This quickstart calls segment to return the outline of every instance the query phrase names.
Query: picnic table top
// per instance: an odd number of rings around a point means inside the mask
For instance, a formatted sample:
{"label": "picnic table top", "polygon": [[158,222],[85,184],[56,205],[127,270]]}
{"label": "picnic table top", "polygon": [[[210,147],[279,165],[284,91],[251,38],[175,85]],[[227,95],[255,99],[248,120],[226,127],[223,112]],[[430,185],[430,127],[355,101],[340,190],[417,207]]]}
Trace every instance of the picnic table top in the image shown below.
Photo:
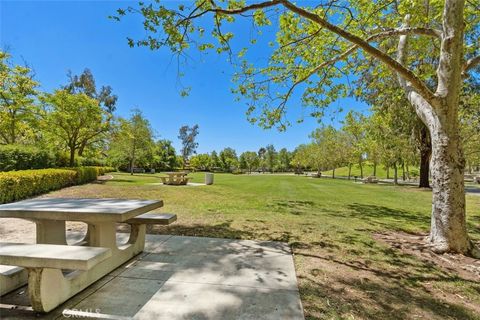
{"label": "picnic table top", "polygon": [[166,175],[173,176],[185,176],[189,174],[186,172],[165,172]]}
{"label": "picnic table top", "polygon": [[163,206],[163,200],[138,200],[118,199],[104,198],[100,199],[90,198],[42,198],[38,199],[30,199],[7,204],[0,205],[0,218],[13,218],[36,219],[74,221],[95,222],[102,221],[123,222],[138,215],[142,214]]}

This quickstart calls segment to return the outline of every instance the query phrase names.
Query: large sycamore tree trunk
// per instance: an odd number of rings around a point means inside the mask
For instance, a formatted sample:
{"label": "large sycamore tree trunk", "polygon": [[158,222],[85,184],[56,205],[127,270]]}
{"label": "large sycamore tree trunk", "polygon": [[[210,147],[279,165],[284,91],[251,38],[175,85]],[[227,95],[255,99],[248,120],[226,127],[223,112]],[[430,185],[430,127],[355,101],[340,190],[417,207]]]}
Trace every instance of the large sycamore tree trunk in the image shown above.
{"label": "large sycamore tree trunk", "polygon": [[459,252],[467,252],[471,249],[471,244],[467,234],[465,211],[464,176],[464,160],[460,143],[460,138],[458,128],[458,119],[452,110],[456,109],[456,105],[449,105],[445,103],[441,116],[446,121],[435,121],[431,124],[437,126],[440,130],[432,132],[432,164],[433,205],[431,225],[430,240],[435,246],[436,250],[442,252],[450,251]]}
{"label": "large sycamore tree trunk", "polygon": [[[438,85],[435,93],[429,96],[419,94],[410,84],[399,76],[400,84],[406,89],[407,97],[415,108],[417,113],[429,130],[432,144],[432,151],[431,166],[433,202],[430,234],[428,238],[433,250],[440,253],[447,252],[454,252],[478,255],[467,234],[465,204],[464,183],[464,173],[465,163],[462,150],[459,128],[458,111],[462,81],[464,22],[463,18],[464,4],[462,0],[446,0],[443,15],[443,25],[439,64],[437,70]],[[407,48],[407,35],[402,35],[399,40],[398,53],[398,61],[403,64],[406,60]],[[406,27],[410,17],[406,17]]]}

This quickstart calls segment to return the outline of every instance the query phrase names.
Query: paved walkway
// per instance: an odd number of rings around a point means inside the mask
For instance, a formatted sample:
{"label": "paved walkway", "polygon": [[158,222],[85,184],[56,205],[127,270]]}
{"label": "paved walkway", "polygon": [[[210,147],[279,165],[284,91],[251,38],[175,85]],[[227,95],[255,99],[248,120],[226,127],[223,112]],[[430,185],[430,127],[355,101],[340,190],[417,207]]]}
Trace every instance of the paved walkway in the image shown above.
{"label": "paved walkway", "polygon": [[[145,252],[116,270],[47,315],[39,316],[34,314],[29,305],[25,287],[1,298],[0,319],[55,319],[76,318],[99,319],[289,319],[304,319],[298,291],[293,261],[289,247],[285,243],[174,236],[148,235]],[[124,234],[119,237],[126,239]]]}

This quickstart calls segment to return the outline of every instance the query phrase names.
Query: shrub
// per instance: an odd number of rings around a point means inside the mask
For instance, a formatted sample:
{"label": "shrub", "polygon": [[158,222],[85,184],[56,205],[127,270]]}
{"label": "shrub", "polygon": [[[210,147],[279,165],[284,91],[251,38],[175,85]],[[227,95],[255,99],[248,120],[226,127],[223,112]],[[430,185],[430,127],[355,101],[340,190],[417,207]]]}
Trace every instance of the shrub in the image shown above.
{"label": "shrub", "polygon": [[82,166],[93,166],[102,167],[106,165],[106,160],[102,159],[87,157],[88,158],[78,157],[77,156],[79,164]]}
{"label": "shrub", "polygon": [[75,167],[73,168],[52,169],[26,170],[6,172],[0,172],[0,203],[5,203],[19,200],[51,191],[74,185],[87,183],[96,180],[97,176],[109,172],[115,171],[114,167]]}
{"label": "shrub", "polygon": [[0,145],[0,171],[24,170],[48,168],[54,166],[56,161],[55,156],[51,153],[33,146],[11,145]]}
{"label": "shrub", "polygon": [[97,167],[98,171],[98,175],[104,175],[106,173],[118,171],[115,169],[117,168],[105,166],[99,166],[101,167]]}
{"label": "shrub", "polygon": [[88,182],[95,181],[98,175],[99,171],[96,167],[74,167],[70,168],[66,168],[64,169],[75,171],[76,173],[76,184],[83,184]]}
{"label": "shrub", "polygon": [[77,174],[75,171],[66,169],[41,169],[39,170],[29,170],[9,172],[0,172],[0,203],[5,203],[20,200],[29,197],[76,184],[77,182]]}

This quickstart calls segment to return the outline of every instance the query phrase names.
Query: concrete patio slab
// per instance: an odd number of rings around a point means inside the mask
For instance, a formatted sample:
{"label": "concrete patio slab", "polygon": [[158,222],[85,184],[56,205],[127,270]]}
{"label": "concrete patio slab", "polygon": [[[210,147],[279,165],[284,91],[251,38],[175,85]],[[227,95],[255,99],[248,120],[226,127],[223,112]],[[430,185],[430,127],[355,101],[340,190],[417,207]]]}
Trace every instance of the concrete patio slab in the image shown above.
{"label": "concrete patio slab", "polygon": [[[71,299],[47,315],[37,315],[30,309],[25,287],[0,298],[0,319],[62,319],[80,317],[88,319],[303,319],[303,312],[298,291],[293,261],[289,247],[285,243],[240,240],[156,235],[147,235],[147,239],[145,251]],[[120,242],[126,234],[118,237]]]}

